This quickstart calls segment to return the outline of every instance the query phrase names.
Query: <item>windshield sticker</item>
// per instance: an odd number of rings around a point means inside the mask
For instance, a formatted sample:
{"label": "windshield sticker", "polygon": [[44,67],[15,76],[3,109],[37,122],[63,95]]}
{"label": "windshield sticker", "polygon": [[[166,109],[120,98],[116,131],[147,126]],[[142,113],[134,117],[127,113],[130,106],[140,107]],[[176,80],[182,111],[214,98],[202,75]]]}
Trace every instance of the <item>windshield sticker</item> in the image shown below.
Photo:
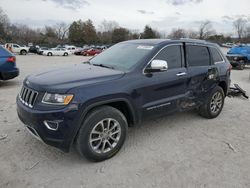
{"label": "windshield sticker", "polygon": [[136,48],[138,49],[151,50],[155,47],[151,46],[145,46],[141,45]]}

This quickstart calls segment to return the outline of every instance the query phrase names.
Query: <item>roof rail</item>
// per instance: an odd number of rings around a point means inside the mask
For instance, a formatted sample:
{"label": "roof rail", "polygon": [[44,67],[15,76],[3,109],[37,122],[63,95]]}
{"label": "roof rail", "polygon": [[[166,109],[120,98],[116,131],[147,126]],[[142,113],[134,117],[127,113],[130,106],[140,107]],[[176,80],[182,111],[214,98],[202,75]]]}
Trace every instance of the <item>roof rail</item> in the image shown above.
{"label": "roof rail", "polygon": [[182,40],[196,41],[199,42],[208,42],[205,40],[198,39],[186,38],[179,38]]}

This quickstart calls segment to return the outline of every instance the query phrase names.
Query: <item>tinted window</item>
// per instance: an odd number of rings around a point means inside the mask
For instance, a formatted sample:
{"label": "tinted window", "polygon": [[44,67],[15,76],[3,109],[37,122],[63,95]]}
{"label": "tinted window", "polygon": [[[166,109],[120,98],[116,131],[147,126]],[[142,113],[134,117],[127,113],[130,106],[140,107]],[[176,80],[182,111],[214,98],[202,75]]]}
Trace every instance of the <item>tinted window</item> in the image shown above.
{"label": "tinted window", "polygon": [[210,65],[210,58],[209,54],[208,49],[207,47],[199,46],[194,46],[190,45],[186,47],[187,57],[187,61],[190,67],[191,66],[206,66]]}
{"label": "tinted window", "polygon": [[164,60],[167,61],[168,65],[168,67],[169,69],[174,68],[180,68],[182,65],[182,57],[181,46],[177,45],[175,46],[171,46],[167,47],[160,52],[154,59],[160,60]]}
{"label": "tinted window", "polygon": [[213,61],[214,63],[223,61],[223,60],[220,54],[217,49],[213,48],[210,48],[211,55],[213,59]]}

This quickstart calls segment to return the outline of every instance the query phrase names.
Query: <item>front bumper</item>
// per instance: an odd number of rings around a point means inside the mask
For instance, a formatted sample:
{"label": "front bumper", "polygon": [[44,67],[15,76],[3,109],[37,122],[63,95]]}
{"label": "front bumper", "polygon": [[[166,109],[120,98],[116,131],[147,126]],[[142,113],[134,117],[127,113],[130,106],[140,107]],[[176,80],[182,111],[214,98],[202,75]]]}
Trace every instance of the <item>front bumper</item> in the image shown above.
{"label": "front bumper", "polygon": [[[72,108],[70,105],[60,110],[45,111],[41,111],[30,108],[22,104],[18,96],[17,98],[17,111],[19,119],[25,124],[30,133],[38,139],[49,145],[56,147],[66,152],[68,152],[72,143],[74,138],[75,132],[79,124],[80,117],[77,108]],[[59,121],[58,128],[57,130],[48,129],[44,123],[44,121]]]}
{"label": "front bumper", "polygon": [[0,72],[1,79],[6,80],[12,79],[18,76],[19,74],[19,70],[20,69],[16,68],[13,70],[4,72]]}

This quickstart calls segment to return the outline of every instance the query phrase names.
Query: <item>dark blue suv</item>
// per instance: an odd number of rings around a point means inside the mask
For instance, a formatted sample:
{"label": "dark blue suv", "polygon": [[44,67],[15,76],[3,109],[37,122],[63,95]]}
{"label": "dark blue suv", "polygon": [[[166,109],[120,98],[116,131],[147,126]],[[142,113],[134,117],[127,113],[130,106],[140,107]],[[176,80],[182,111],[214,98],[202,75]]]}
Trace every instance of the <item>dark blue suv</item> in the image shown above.
{"label": "dark blue suv", "polygon": [[229,86],[231,66],[219,49],[217,45],[203,41],[183,39],[179,40],[167,40],[153,39],[151,40],[135,40],[119,43],[93,58],[88,62],[70,67],[51,71],[29,76],[24,80],[22,89],[17,97],[17,111],[20,119],[26,126],[30,133],[47,144],[57,147],[67,152],[74,143],[80,154],[91,160],[100,161],[107,159],[115,155],[122,146],[126,138],[128,126],[132,126],[148,118],[154,118],[171,113],[193,109],[197,109],[200,115],[207,118],[216,118],[222,110]]}
{"label": "dark blue suv", "polygon": [[0,45],[0,80],[7,80],[12,79],[18,76],[19,74],[19,70],[16,66],[16,57],[10,52]]}

